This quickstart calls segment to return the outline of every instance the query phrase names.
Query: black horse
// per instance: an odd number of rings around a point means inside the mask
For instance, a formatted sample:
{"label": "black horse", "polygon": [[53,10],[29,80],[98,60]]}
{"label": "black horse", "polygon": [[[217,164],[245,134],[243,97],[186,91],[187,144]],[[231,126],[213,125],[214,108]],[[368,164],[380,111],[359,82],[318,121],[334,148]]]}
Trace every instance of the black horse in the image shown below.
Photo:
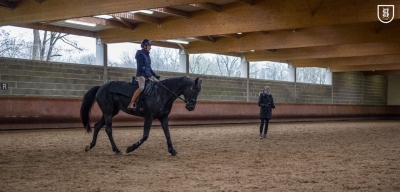
{"label": "black horse", "polygon": [[[129,86],[129,82],[117,81],[108,82],[101,86],[94,86],[84,95],[80,111],[81,120],[88,133],[91,132],[90,121],[90,112],[95,100],[96,100],[103,114],[101,119],[94,125],[93,141],[86,147],[85,151],[88,151],[96,145],[98,133],[103,126],[106,125],[106,132],[111,143],[112,149],[116,154],[121,154],[114,141],[112,134],[112,117],[118,114],[120,110],[128,114],[144,117],[144,130],[143,137],[137,142],[125,149],[127,153],[132,152],[147,140],[153,120],[154,118],[159,119],[167,141],[168,151],[173,156],[177,154],[172,144],[168,126],[169,122],[168,115],[170,114],[173,103],[178,97],[186,102],[186,109],[192,112],[195,108],[197,98],[201,90],[201,81],[198,77],[194,80],[186,77],[179,77],[177,78],[172,78],[157,82],[146,83],[146,87],[142,95],[145,95],[146,90],[151,89],[148,93],[143,102],[139,103],[136,111],[131,111],[127,109],[129,103],[134,90],[138,88],[137,81]],[[129,87],[131,93],[127,95],[120,94]],[[183,94],[184,100],[179,96]],[[121,92],[114,90],[122,90]]]}

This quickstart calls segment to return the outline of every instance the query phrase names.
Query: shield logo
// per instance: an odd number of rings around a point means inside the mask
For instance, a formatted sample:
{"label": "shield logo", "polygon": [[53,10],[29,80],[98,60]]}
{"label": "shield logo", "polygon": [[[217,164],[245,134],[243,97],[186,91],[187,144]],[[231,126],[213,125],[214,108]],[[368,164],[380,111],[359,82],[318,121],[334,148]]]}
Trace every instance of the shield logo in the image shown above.
{"label": "shield logo", "polygon": [[378,5],[377,8],[377,16],[379,20],[383,23],[390,23],[394,18],[394,5]]}

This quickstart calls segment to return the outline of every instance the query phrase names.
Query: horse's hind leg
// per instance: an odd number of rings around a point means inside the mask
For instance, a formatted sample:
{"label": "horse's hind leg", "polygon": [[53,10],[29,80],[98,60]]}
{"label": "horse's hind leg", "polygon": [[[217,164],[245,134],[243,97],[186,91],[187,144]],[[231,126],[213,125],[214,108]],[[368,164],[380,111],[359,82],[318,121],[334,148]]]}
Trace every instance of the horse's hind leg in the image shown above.
{"label": "horse's hind leg", "polygon": [[160,124],[161,122],[162,128],[163,130],[167,141],[168,151],[172,156],[174,156],[179,153],[173,148],[172,142],[170,137],[169,126],[169,121],[168,117],[162,117],[164,118],[159,118]]}
{"label": "horse's hind leg", "polygon": [[104,115],[106,127],[106,132],[110,141],[112,148],[113,152],[117,153],[115,154],[117,155],[121,154],[121,153],[117,147],[113,138],[112,133],[112,115]]}
{"label": "horse's hind leg", "polygon": [[96,141],[97,141],[98,134],[101,129],[105,124],[105,120],[103,115],[102,118],[95,124],[94,129],[93,138],[91,144],[90,142],[90,146],[86,146],[85,150],[86,152],[88,151],[96,145]]}
{"label": "horse's hind leg", "polygon": [[149,135],[149,134],[153,119],[151,117],[147,117],[145,118],[144,119],[144,130],[142,139],[141,139],[137,142],[134,144],[130,146],[126,149],[126,153],[132,152],[133,151],[138,148],[141,144],[146,141]]}

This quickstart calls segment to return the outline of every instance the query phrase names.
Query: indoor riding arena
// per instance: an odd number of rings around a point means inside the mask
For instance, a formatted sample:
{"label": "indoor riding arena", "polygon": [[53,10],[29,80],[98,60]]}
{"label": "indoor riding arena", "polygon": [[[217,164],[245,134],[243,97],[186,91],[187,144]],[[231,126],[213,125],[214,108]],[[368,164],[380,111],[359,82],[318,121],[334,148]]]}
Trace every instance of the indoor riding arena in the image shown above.
{"label": "indoor riding arena", "polygon": [[[400,5],[397,0],[387,0],[383,6],[379,0],[301,0],[295,1],[267,0],[122,0],[116,1],[92,0],[0,0],[0,192],[41,191],[256,191],[368,191],[400,192],[400,34]],[[91,38],[94,43],[93,63],[71,62],[39,58],[34,53],[41,43],[31,44],[27,58],[13,57],[4,46],[12,45],[12,50],[22,51],[20,45],[14,45],[12,40],[3,38],[14,36],[3,31],[6,26],[29,29],[31,34],[41,35],[45,31]],[[133,95],[109,89],[117,83],[136,87],[137,61],[133,59],[132,67],[117,66],[110,58],[115,50],[110,46],[123,42],[143,50],[153,47],[145,67],[153,67],[153,77],[161,76],[161,81],[154,80],[144,90],[135,111],[126,110]],[[208,62],[211,72],[198,72],[205,60],[195,60],[196,56],[210,53],[225,58],[233,58],[237,66],[233,69],[232,63]],[[272,110],[265,139],[260,134],[260,113],[265,112],[264,107]],[[172,49],[170,57],[160,61],[155,47]],[[318,81],[304,82],[305,70],[317,70],[307,76],[318,77]],[[175,62],[176,66],[170,70],[158,68],[166,60]],[[273,103],[262,104],[264,96],[273,98]],[[276,79],[277,74],[283,74],[285,78]],[[142,46],[145,40],[151,44]],[[263,62],[273,63],[264,66]],[[284,68],[271,68],[276,65]]]}
{"label": "indoor riding arena", "polygon": [[[178,156],[172,156],[168,153],[164,134],[159,126],[153,127],[149,139],[137,150],[128,154],[114,155],[105,132],[100,133],[96,147],[87,153],[83,148],[90,143],[91,136],[82,129],[65,129],[6,131],[0,132],[1,147],[0,154],[1,179],[2,191],[355,191],[400,191],[399,177],[400,171],[400,136],[399,121],[373,120],[360,121],[287,122],[274,122],[270,124],[267,140],[258,138],[258,124],[238,124],[190,126],[171,126],[171,135],[174,146],[178,152]],[[142,128],[114,128],[114,137],[119,147],[123,150],[141,137]]]}

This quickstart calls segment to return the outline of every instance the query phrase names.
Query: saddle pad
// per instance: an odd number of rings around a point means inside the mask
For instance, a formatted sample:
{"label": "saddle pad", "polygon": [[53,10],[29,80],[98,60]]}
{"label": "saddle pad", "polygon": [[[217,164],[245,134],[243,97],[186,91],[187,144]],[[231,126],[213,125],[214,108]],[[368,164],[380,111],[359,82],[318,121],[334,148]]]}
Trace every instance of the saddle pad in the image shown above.
{"label": "saddle pad", "polygon": [[123,81],[114,81],[110,87],[109,91],[111,92],[120,94],[128,97],[132,97],[135,91],[138,87],[138,85],[137,83],[133,84]]}
{"label": "saddle pad", "polygon": [[[138,83],[137,82],[135,83],[134,84],[123,81],[114,81],[110,87],[109,91],[111,92],[120,94],[128,97],[132,97],[134,93],[138,87]],[[139,98],[139,100],[143,100],[146,97],[153,94],[153,93],[157,86],[155,86],[155,83],[151,81],[147,80],[146,80],[145,84],[145,88]]]}

